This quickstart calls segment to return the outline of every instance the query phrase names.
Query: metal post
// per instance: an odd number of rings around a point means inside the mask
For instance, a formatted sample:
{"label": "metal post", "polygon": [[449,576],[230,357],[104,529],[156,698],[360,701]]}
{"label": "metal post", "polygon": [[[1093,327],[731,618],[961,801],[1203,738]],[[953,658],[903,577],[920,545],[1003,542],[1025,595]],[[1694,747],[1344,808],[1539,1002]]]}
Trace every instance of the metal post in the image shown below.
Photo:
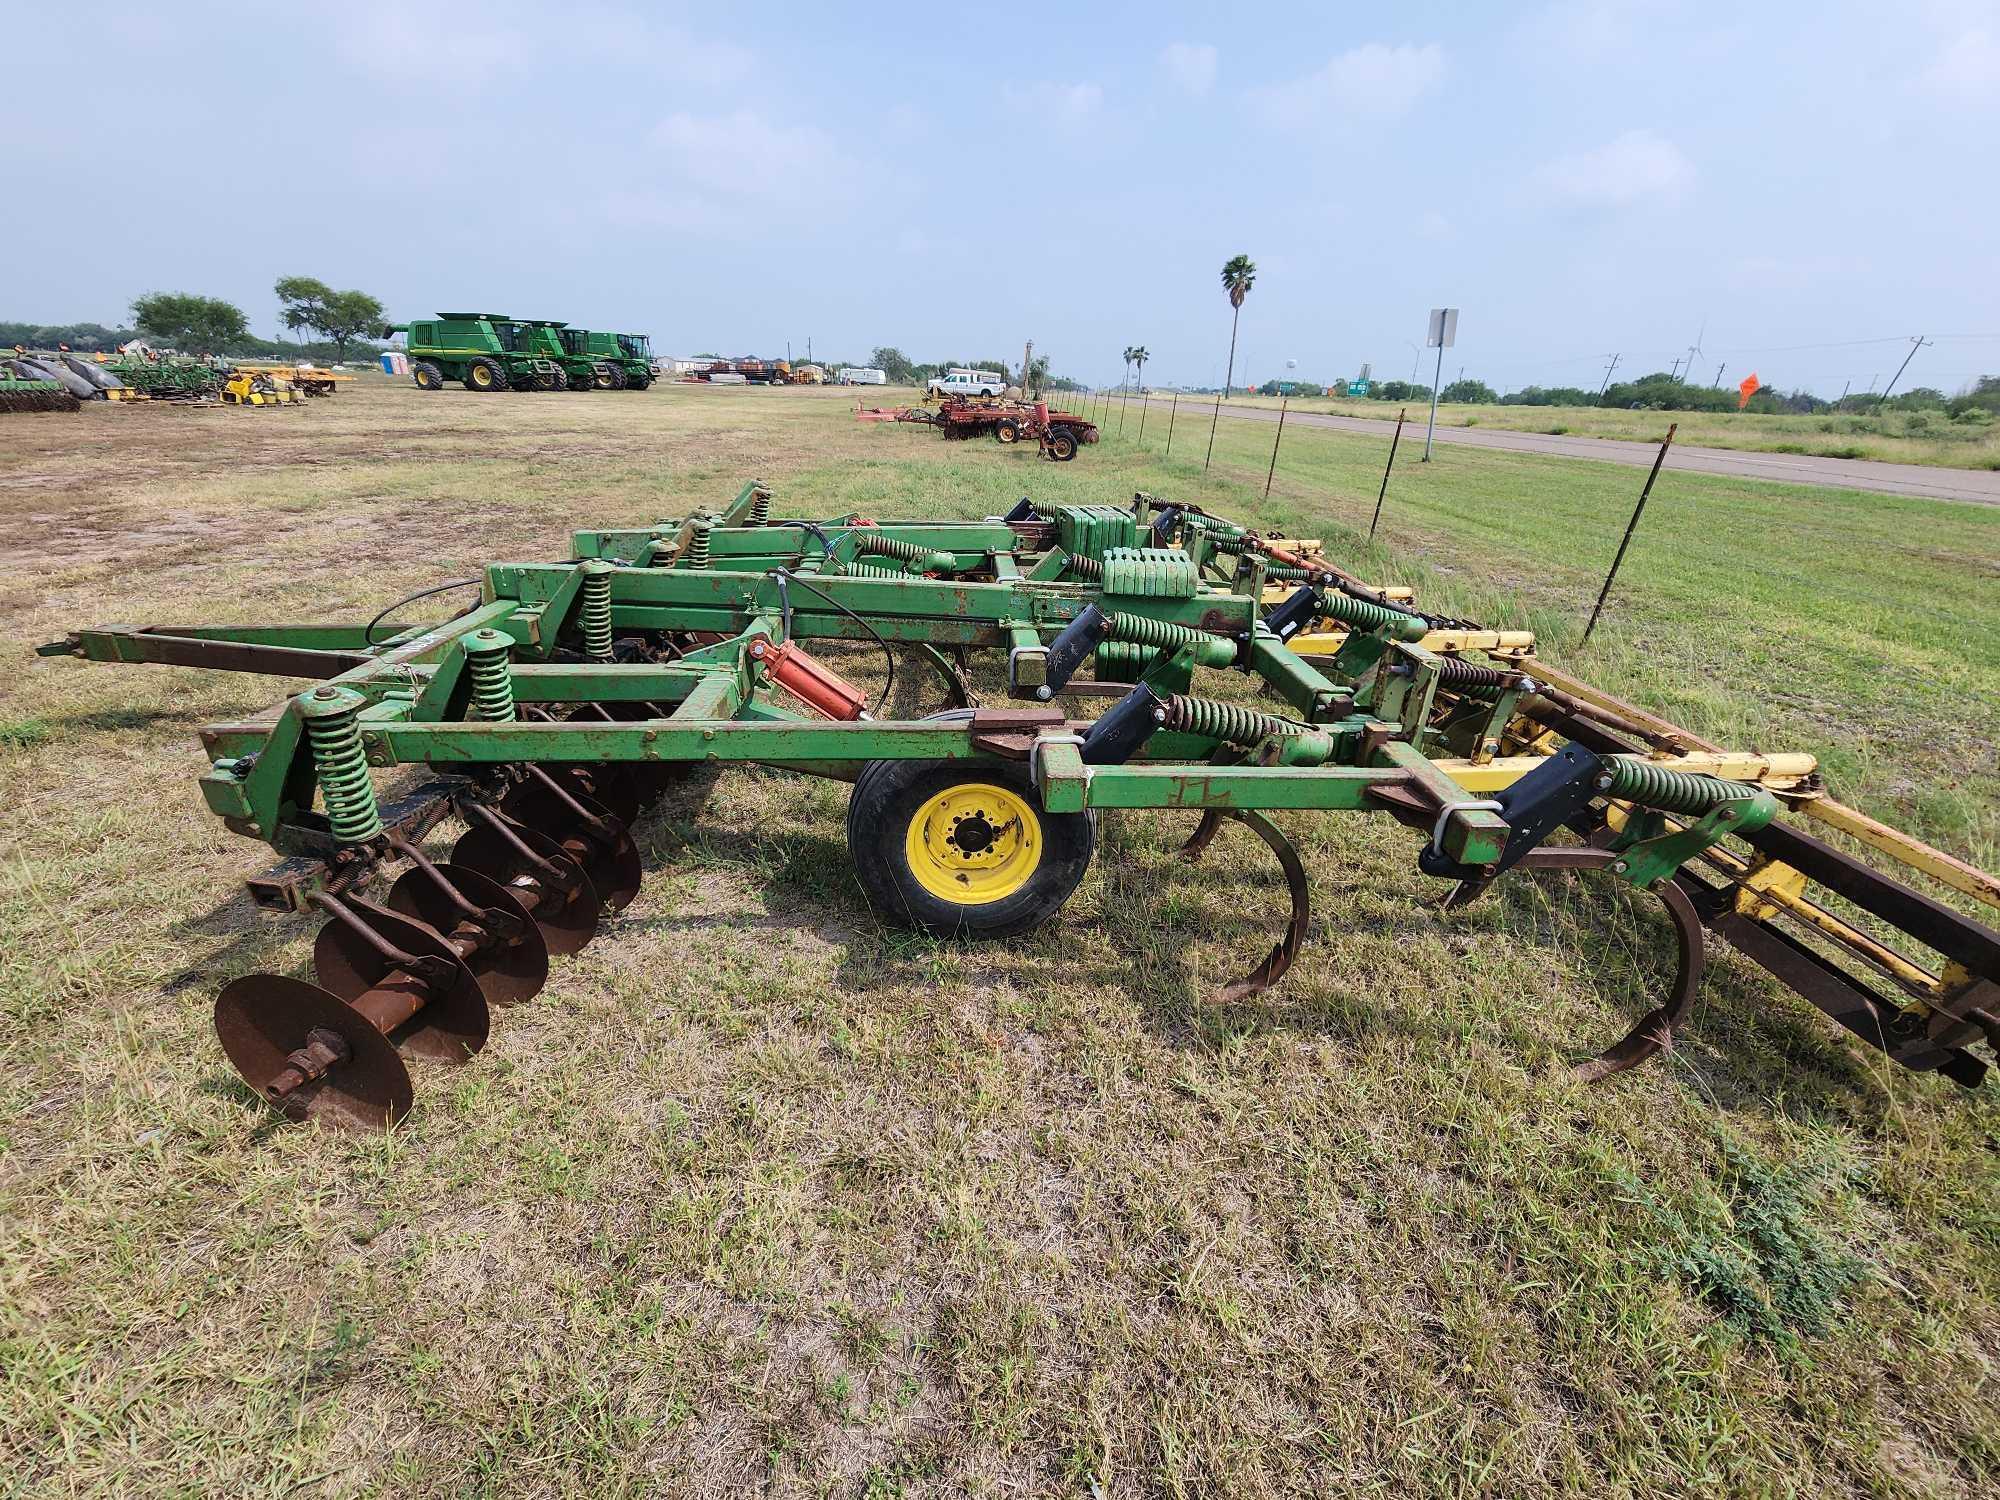
{"label": "metal post", "polygon": [[1217,421],[1219,420],[1219,410],[1222,403],[1222,394],[1218,391],[1213,413],[1207,451],[1204,462],[1204,472],[1207,472],[1211,461]]}
{"label": "metal post", "polygon": [[1912,337],[1912,348],[1909,352],[1883,392],[1882,399],[1886,402],[1894,387],[1919,349],[1927,346],[1927,339],[1921,335]]}
{"label": "metal post", "polygon": [[1443,345],[1442,340],[1439,346],[1430,407],[1430,418],[1423,458],[1424,463],[1430,461],[1435,428],[1441,372]]}
{"label": "metal post", "polygon": [[1123,426],[1127,407],[1129,403],[1129,386],[1121,386],[1121,404],[1119,430],[1119,436],[1122,436]]}
{"label": "metal post", "polygon": [[1400,409],[1385,470],[1368,536],[1372,542],[1382,509],[1391,472],[1407,410],[1405,407]]}
{"label": "metal post", "polygon": [[1171,451],[1171,444],[1177,412],[1178,396],[1177,389],[1173,396],[1172,405],[1170,409],[1170,421],[1169,430],[1164,458],[1170,459]]}
{"label": "metal post", "polygon": [[1282,436],[1283,429],[1289,398],[1287,394],[1281,402],[1280,420],[1274,440],[1273,450],[1267,475],[1267,481],[1264,492],[1264,498],[1268,499],[1275,471],[1275,465]]}
{"label": "metal post", "polygon": [[1677,429],[1677,423],[1670,425],[1645,484],[1583,635],[1580,646],[1587,645],[1646,504],[1652,488]]}
{"label": "metal post", "polygon": [[1141,419],[1138,434],[1138,442],[1143,445],[1144,430],[1146,422],[1146,416],[1149,405],[1141,376],[1140,388],[1141,410]]}

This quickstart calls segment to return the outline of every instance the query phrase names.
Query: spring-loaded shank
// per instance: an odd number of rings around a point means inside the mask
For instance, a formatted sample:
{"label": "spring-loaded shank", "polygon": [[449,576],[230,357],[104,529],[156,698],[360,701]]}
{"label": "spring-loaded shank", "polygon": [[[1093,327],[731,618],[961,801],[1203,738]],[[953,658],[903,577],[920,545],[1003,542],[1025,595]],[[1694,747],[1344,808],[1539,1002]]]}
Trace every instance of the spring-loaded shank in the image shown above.
{"label": "spring-loaded shank", "polygon": [[471,682],[470,717],[489,722],[513,721],[517,713],[509,664],[512,641],[499,631],[483,629],[473,633],[466,641],[467,672]]}
{"label": "spring-loaded shank", "polygon": [[307,693],[299,700],[314,766],[334,836],[344,844],[364,843],[378,836],[383,828],[358,724],[358,711],[365,701],[358,693],[326,684]]}

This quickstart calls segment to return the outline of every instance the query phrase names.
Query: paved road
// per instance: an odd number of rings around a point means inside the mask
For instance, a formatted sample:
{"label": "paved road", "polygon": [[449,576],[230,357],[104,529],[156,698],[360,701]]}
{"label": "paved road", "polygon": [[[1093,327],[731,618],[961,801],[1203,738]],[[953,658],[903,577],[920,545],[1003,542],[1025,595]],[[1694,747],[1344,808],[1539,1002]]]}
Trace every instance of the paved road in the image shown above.
{"label": "paved road", "polygon": [[[1782,482],[1845,488],[2000,506],[2000,471],[1955,469],[1894,463],[1683,446],[1677,443],[1669,452],[1665,468]],[[1479,428],[1439,427],[1437,443],[1526,452],[1650,467],[1658,450],[1655,443]],[[1393,422],[1309,412],[1289,413],[1287,423],[1379,436],[1386,444],[1395,427]],[[1277,409],[1223,405],[1223,417],[1276,423]],[[1415,421],[1405,426],[1403,442],[1422,444],[1425,424]],[[1151,398],[1155,408],[1167,403]]]}

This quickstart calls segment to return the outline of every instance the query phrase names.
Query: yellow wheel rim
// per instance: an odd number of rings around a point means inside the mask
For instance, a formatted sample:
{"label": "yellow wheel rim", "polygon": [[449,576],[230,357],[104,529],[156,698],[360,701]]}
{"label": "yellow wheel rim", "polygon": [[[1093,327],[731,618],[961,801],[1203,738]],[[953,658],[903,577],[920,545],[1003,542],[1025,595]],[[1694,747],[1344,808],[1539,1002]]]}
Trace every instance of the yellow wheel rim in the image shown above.
{"label": "yellow wheel rim", "polygon": [[906,859],[919,884],[932,895],[957,905],[983,905],[1004,899],[1019,891],[1033,875],[1043,854],[1043,839],[1038,815],[1027,801],[1007,788],[987,783],[963,783],[938,793],[923,803],[911,820],[906,833]]}
{"label": "yellow wheel rim", "polygon": [[484,366],[474,367],[473,375],[474,383],[481,386],[485,386],[491,384],[491,374]]}

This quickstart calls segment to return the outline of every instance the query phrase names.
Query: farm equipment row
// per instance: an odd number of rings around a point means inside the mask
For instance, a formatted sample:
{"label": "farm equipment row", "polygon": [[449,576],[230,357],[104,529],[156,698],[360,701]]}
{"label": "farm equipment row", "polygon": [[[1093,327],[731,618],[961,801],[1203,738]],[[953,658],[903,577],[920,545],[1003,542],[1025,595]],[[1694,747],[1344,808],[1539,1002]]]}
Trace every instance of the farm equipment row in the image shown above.
{"label": "farm equipment row", "polygon": [[1081,446],[1098,443],[1101,435],[1096,424],[1079,415],[1051,409],[1044,401],[1030,402],[947,397],[936,406],[924,405],[901,408],[858,408],[856,416],[864,422],[892,422],[931,426],[947,439],[966,439],[989,434],[1004,446],[1027,440],[1036,443],[1043,457],[1056,461],[1073,460]]}
{"label": "farm equipment row", "polygon": [[[1540,871],[1651,896],[1675,941],[1653,1005],[1622,1038],[1576,1065],[1590,1079],[1617,1073],[1669,1047],[1687,1021],[1703,973],[1705,929],[1724,938],[1890,1060],[1975,1085],[2000,1034],[2000,934],[1805,830],[1817,822],[1988,905],[2000,905],[2000,881],[1832,802],[1810,756],[1721,748],[1569,676],[1535,655],[1533,637],[1423,612],[1405,591],[1368,586],[1311,543],[1268,538],[1198,509],[1141,495],[1121,506],[1017,505],[1008,515],[958,522],[774,519],[769,488],[752,483],[728,505],[638,529],[577,531],[568,561],[493,563],[482,572],[478,601],[450,620],[378,634],[371,625],[167,626],[82,629],[40,653],[317,679],[265,716],[204,727],[203,797],[229,828],[284,856],[250,888],[262,906],[323,915],[311,983],[273,974],[235,979],[215,1007],[222,1049],[251,1088],[289,1117],[358,1128],[387,1126],[412,1106],[407,1057],[461,1064],[485,1043],[491,1007],[523,1002],[637,892],[643,869],[629,829],[693,765],[754,764],[851,782],[846,836],[859,887],[881,918],[947,938],[1004,938],[1055,919],[1094,858],[1099,815],[1121,809],[1183,809],[1200,817],[1184,853],[1198,858],[1224,822],[1241,823],[1276,855],[1290,898],[1282,936],[1222,994],[1241,999],[1280,980],[1310,928],[1309,875],[1272,813],[1371,812],[1409,828],[1415,868],[1447,884],[1455,907]],[[869,643],[928,662],[949,708],[896,720],[814,653],[825,643]],[[982,653],[1011,706],[976,705],[965,668]],[[432,852],[447,820],[461,829],[447,857]]]}
{"label": "farm equipment row", "polygon": [[449,313],[384,328],[384,334],[405,333],[412,380],[422,390],[439,391],[447,381],[457,381],[473,392],[534,391],[645,390],[655,380],[648,335],[616,334],[574,328],[561,320],[513,319],[505,315],[469,312]]}

